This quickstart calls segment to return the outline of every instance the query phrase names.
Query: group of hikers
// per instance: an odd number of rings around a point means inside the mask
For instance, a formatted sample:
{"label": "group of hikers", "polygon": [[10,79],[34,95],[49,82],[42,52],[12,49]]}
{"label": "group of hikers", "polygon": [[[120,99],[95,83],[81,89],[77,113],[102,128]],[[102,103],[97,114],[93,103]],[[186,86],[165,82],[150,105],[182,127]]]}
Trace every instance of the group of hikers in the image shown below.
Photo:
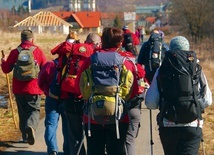
{"label": "group of hikers", "polygon": [[[164,33],[159,30],[154,30],[151,34],[148,40],[144,42],[139,52],[136,46],[140,44],[140,42],[136,35],[129,30],[128,26],[124,26],[122,29],[111,27],[104,28],[101,36],[96,33],[89,33],[83,44],[78,39],[78,34],[73,31],[69,33],[64,41],[51,50],[51,55],[56,55],[56,59],[48,61],[40,48],[34,44],[34,33],[30,30],[23,30],[21,33],[21,44],[16,48],[11,51],[8,57],[2,57],[1,62],[1,66],[4,73],[8,73],[13,71],[13,90],[18,108],[19,120],[19,127],[22,134],[22,142],[33,146],[35,142],[35,132],[39,124],[41,95],[44,93],[46,97],[45,102],[45,131],[44,136],[47,147],[47,155],[57,155],[58,151],[56,131],[57,131],[59,118],[62,118],[63,149],[64,155],[137,155],[135,140],[139,133],[141,118],[141,104],[145,102],[148,109],[159,109],[160,111],[157,117],[157,123],[159,126],[159,134],[165,155],[182,155],[189,154],[194,155],[198,154],[200,144],[202,137],[202,127],[203,123],[202,114],[205,108],[212,104],[212,94],[209,88],[207,81],[196,56],[195,52],[191,51],[189,42],[184,36],[177,36],[171,39],[169,46],[164,42]],[[84,142],[86,136],[86,147]]]}

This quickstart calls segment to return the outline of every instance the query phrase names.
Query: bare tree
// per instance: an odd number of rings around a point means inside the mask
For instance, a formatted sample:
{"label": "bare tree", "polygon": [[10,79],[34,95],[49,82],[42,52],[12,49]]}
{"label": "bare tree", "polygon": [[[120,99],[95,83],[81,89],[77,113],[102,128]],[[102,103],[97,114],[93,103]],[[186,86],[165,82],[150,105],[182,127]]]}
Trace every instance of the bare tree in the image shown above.
{"label": "bare tree", "polygon": [[[214,26],[210,24],[213,19],[214,11],[214,0],[172,0],[172,5],[173,7],[171,19],[172,21],[176,21],[174,23],[182,27],[182,31],[183,30],[190,34],[196,43],[201,41],[204,37],[212,36],[213,36],[213,32],[211,27],[213,27]],[[209,29],[210,32],[206,31]]]}

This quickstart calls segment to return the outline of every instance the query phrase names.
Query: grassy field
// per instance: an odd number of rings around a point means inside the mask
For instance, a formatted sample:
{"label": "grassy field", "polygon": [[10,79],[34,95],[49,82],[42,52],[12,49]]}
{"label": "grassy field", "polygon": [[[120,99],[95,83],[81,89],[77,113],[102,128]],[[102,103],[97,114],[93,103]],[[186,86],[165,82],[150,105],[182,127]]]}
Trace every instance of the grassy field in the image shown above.
{"label": "grassy field", "polygon": [[[14,113],[14,118],[12,114],[11,108],[4,109],[6,108],[0,108],[0,151],[9,145],[11,141],[15,141],[20,138],[20,134],[19,130],[15,128],[14,119],[18,121],[17,111],[16,106],[14,99],[13,100],[13,104],[15,108]],[[212,41],[207,41],[201,45],[195,45],[191,43],[191,49],[197,52],[197,54],[200,60],[200,63],[207,77],[210,88],[214,94],[214,82],[213,78],[214,74],[214,63],[213,65],[214,57],[214,53],[212,50],[214,49]],[[203,115],[204,119],[204,125],[203,129],[204,137],[204,144],[207,155],[214,155],[214,133],[213,135],[214,129],[214,104],[213,106],[208,107]],[[48,60],[52,60],[55,56],[51,55],[50,50],[56,46],[56,45],[65,40],[66,35],[58,34],[50,34],[35,34],[35,44],[39,46],[44,52]],[[10,50],[16,48],[20,43],[20,32],[16,33],[8,33],[0,31],[0,50],[3,50],[6,56],[9,54]],[[5,74],[0,69],[0,96],[4,96],[9,99],[8,91],[8,88]],[[165,41],[168,43],[170,39],[175,36],[165,36]],[[81,42],[84,42],[86,36],[79,36]],[[41,108],[42,114],[41,118],[44,115],[44,104]],[[12,74],[11,72],[8,76],[11,81]],[[200,154],[202,154],[202,146],[200,149]],[[10,108],[9,100],[8,101],[8,105]]]}

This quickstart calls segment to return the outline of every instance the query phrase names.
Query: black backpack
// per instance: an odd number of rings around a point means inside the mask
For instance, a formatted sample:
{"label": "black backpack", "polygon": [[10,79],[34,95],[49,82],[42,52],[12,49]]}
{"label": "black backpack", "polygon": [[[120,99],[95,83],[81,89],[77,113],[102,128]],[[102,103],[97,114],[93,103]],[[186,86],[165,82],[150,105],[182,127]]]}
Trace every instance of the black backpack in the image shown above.
{"label": "black backpack", "polygon": [[131,33],[128,33],[124,34],[124,42],[126,46],[129,45],[133,45],[133,39]]}
{"label": "black backpack", "polygon": [[200,98],[200,94],[198,88],[201,72],[201,65],[197,64],[197,60],[196,53],[192,51],[167,51],[162,65],[159,70],[159,73],[157,77],[159,91],[161,96],[160,103],[159,124],[165,118],[176,123],[188,123],[193,121],[197,119],[201,119],[201,114],[202,110],[198,100]]}
{"label": "black backpack", "polygon": [[160,67],[162,60],[163,56],[162,45],[162,38],[159,34],[153,33],[155,34],[152,34],[148,42],[150,48],[149,51],[148,59],[149,61],[149,69],[152,73],[152,71],[156,71],[157,68]]}
{"label": "black backpack", "polygon": [[153,33],[148,40],[148,41],[144,43],[140,50],[140,56],[137,60],[145,66],[146,74],[146,78],[150,84],[152,80],[157,68],[159,68],[165,55],[166,50],[167,50],[165,46],[163,46],[163,43],[162,38],[160,35],[160,34]]}
{"label": "black backpack", "polygon": [[125,34],[124,35],[124,46],[125,50],[130,52],[134,54],[136,57],[138,54],[138,53],[137,49],[133,43],[133,38],[131,33],[127,33]]}

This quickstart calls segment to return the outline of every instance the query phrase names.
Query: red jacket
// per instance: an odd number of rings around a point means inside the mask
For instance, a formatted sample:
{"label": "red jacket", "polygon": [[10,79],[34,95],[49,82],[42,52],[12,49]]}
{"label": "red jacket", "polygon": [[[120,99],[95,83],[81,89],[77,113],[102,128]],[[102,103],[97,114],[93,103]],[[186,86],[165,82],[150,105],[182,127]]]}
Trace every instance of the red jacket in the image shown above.
{"label": "red jacket", "polygon": [[[133,44],[135,45],[139,45],[140,43],[140,42],[137,36],[129,30],[124,30],[124,34],[131,33],[133,40]],[[122,47],[125,47],[125,42],[123,42],[122,45]]]}
{"label": "red jacket", "polygon": [[[49,96],[49,89],[54,77],[56,69],[57,69],[57,65],[52,61],[50,61],[48,62],[44,65],[39,73],[38,82],[38,84],[41,90],[43,90],[45,95],[48,96]],[[61,98],[68,98],[68,94],[66,92],[62,92],[64,93],[61,93]]]}
{"label": "red jacket", "polygon": [[[75,85],[76,85],[75,87],[77,92],[82,93],[80,92],[80,88],[79,86],[81,74],[84,70],[88,69],[91,63],[91,59],[89,58],[88,58],[81,67],[77,75],[77,77]],[[126,61],[125,59],[124,64],[128,70],[133,71],[131,72],[135,71],[134,68],[134,64],[127,60]],[[128,115],[125,115],[125,116],[121,122],[129,123],[129,120]],[[101,52],[116,51],[116,49],[114,48],[110,49],[107,50],[103,49],[99,51]],[[136,78],[134,78],[133,87],[134,88],[138,87],[137,86],[137,83]],[[85,118],[82,120],[86,121],[83,123],[87,123],[88,122],[88,118],[87,115],[82,116]],[[98,123],[96,122],[95,121],[91,119],[91,121],[90,119],[91,123],[96,124]],[[132,97],[134,95],[135,91],[133,91],[132,93]],[[119,53],[121,53],[120,51]]]}
{"label": "red jacket", "polygon": [[[12,85],[13,86],[12,88],[14,94],[43,94],[43,91],[39,88],[38,83],[38,79],[34,79],[30,81],[20,81],[15,78],[13,78]],[[46,58],[44,54],[40,48],[29,41],[24,41],[18,46],[21,46],[23,48],[31,48],[29,47],[34,46],[37,48],[33,51],[34,57],[34,58],[37,62],[41,70],[42,66],[46,63]],[[3,60],[1,65],[3,73],[8,73],[12,71],[16,62],[18,58],[19,52],[17,49],[13,49],[10,53],[6,61]]]}

